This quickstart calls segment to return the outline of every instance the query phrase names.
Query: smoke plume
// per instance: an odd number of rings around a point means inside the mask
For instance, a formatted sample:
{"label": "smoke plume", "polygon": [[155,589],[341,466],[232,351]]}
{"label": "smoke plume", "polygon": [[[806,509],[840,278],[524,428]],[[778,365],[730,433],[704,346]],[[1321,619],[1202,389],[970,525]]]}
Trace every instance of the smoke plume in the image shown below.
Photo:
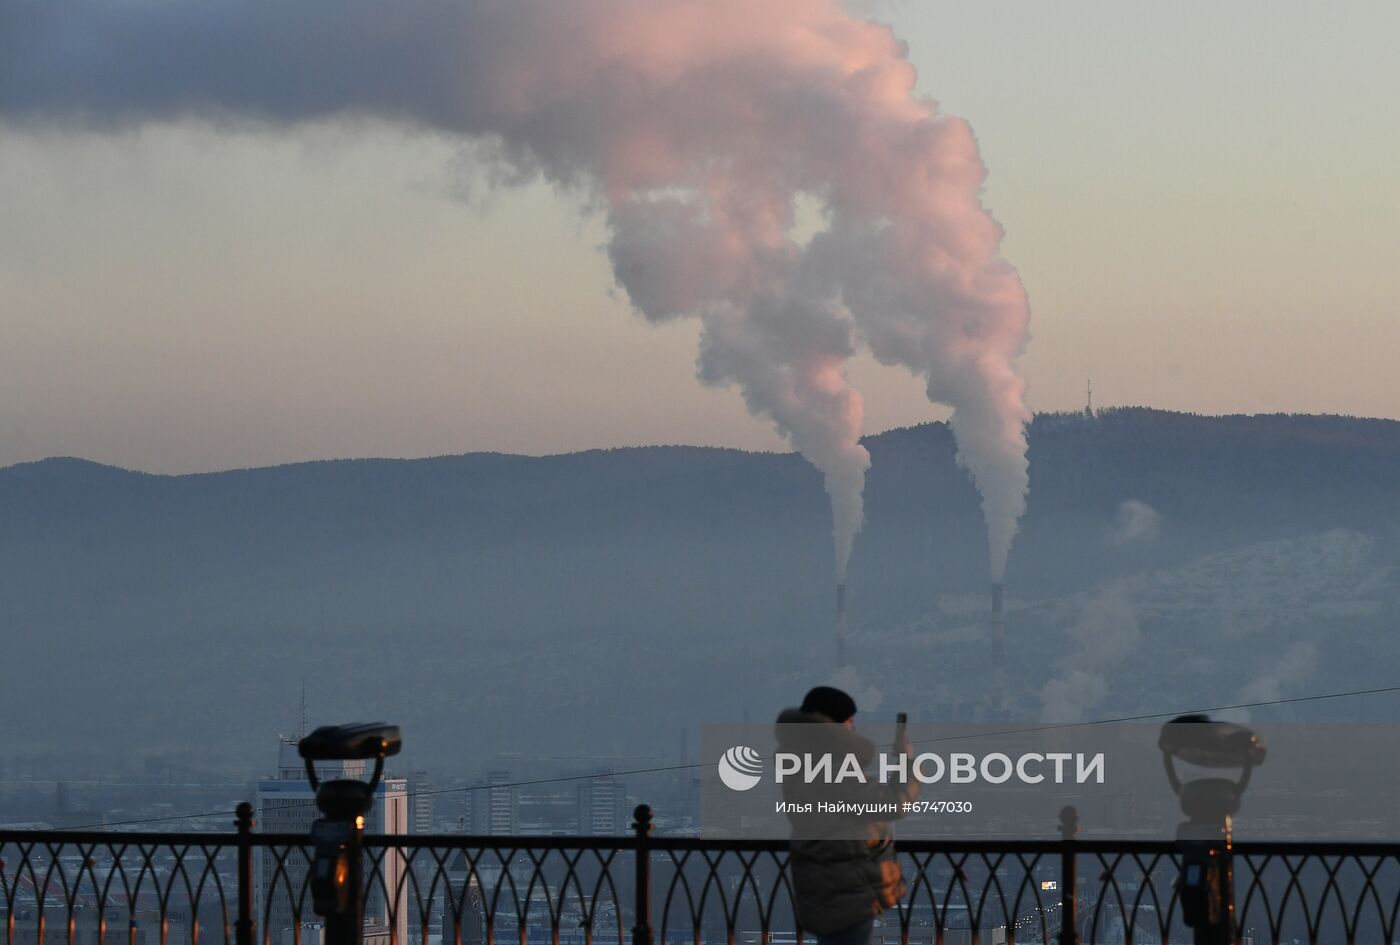
{"label": "smoke plume", "polygon": [[1087,712],[1103,701],[1109,694],[1109,678],[1139,642],[1141,627],[1126,583],[1115,583],[1100,588],[1087,601],[1078,619],[1066,632],[1067,639],[1075,645],[1075,650],[1057,663],[1058,675],[1043,686],[1041,693],[1041,722],[1078,722],[1084,720]]}
{"label": "smoke plume", "polygon": [[1137,499],[1128,499],[1119,504],[1113,528],[1107,540],[1114,545],[1126,545],[1141,542],[1151,542],[1158,537],[1161,525],[1161,515],[1149,505]]}
{"label": "smoke plume", "polygon": [[[859,442],[864,403],[846,381],[845,364],[863,340],[883,363],[902,365],[925,377],[929,399],[951,406],[960,459],[979,486],[989,531],[993,577],[1000,580],[1027,488],[1024,385],[1011,364],[1026,340],[1028,305],[1017,273],[999,257],[1001,229],[980,204],[984,168],[970,127],[913,93],[915,73],[891,29],[851,17],[836,0],[498,0],[403,0],[238,0],[184,3],[13,0],[0,9],[0,115],[11,123],[61,121],[114,131],[148,122],[185,119],[280,124],[364,117],[488,142],[507,179],[543,178],[582,194],[606,215],[614,275],[638,311],[651,322],[694,317],[703,325],[698,374],[707,385],[738,384],[752,413],[769,419],[823,473],[832,504],[838,581],[862,521],[862,489],[870,458]],[[804,242],[793,229],[799,196],[821,206],[820,231]]]}
{"label": "smoke plume", "polygon": [[[1289,690],[1307,681],[1315,672],[1318,660],[1317,650],[1312,644],[1305,642],[1294,642],[1279,654],[1260,654],[1258,675],[1238,691],[1237,701],[1241,703],[1259,703],[1283,699]],[[1230,721],[1249,722],[1251,712],[1247,707],[1224,711],[1219,717]]]}

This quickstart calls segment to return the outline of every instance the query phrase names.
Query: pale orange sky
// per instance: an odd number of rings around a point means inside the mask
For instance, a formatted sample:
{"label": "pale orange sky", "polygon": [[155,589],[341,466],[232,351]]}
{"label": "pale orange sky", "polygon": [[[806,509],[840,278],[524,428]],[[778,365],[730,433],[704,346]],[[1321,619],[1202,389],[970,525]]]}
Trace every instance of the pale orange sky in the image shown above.
{"label": "pale orange sky", "polygon": [[[179,472],[343,456],[414,456],[482,450],[546,453],[602,446],[679,442],[784,449],[765,423],[747,416],[736,392],[705,390],[694,379],[696,326],[653,328],[629,312],[597,247],[605,240],[599,220],[543,185],[495,192],[473,179],[459,142],[365,126],[265,133],[169,125],[116,136],[3,129],[0,155],[0,464],[70,454],[145,470]],[[1138,404],[1208,413],[1290,411],[1400,417],[1400,387],[1391,364],[1400,345],[1400,277],[1392,258],[1399,227],[1400,71],[1388,46],[1400,29],[1400,7],[1385,2],[1291,11],[1266,4],[1058,5],[917,3],[880,8],[909,43],[923,90],[974,125],[990,171],[985,202],[1006,228],[1005,256],[1020,269],[1032,301],[1032,343],[1021,363],[1035,410],[1081,407],[1089,376],[1099,404]],[[868,433],[940,416],[912,377],[860,358],[850,376],[866,397]]]}

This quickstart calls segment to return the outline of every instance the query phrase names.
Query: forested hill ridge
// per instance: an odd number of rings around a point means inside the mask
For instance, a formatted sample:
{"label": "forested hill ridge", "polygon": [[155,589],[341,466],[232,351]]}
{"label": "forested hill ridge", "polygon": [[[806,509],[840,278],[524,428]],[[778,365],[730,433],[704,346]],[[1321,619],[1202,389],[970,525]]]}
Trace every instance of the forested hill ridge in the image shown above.
{"label": "forested hill ridge", "polygon": [[[541,458],[483,453],[415,460],[341,460],[175,477],[131,472],[70,458],[0,468],[0,641],[0,706],[15,750],[104,752],[137,728],[145,751],[210,759],[233,767],[264,764],[276,733],[294,729],[303,676],[315,721],[376,716],[400,722],[422,757],[448,769],[497,752],[670,752],[684,726],[765,717],[830,668],[831,516],[819,475],[800,456],[678,446],[602,450]],[[1321,416],[1207,417],[1123,407],[1098,413],[1038,415],[1031,429],[1031,493],[1007,573],[1013,680],[1020,713],[1046,712],[1045,688],[1072,658],[1081,608],[1115,588],[1141,629],[1132,650],[1157,668],[1147,686],[1128,660],[1107,674],[1103,709],[1143,707],[1143,700],[1209,698],[1222,682],[1184,657],[1238,661],[1242,637],[1313,647],[1308,686],[1345,689],[1362,672],[1396,675],[1394,570],[1400,535],[1400,422]],[[986,541],[977,494],[955,458],[949,427],[936,423],[871,435],[866,524],[856,544],[850,580],[856,683],[927,715],[952,710],[977,698],[984,643],[974,631],[986,592]],[[1288,612],[1310,608],[1308,575],[1328,574],[1316,591],[1325,618],[1284,625],[1261,587],[1293,587]],[[1173,613],[1171,587],[1191,588],[1190,612]],[[1242,687],[1266,668],[1235,667]],[[1225,590],[1209,589],[1211,574],[1231,574]],[[1348,616],[1340,597],[1367,601]]]}

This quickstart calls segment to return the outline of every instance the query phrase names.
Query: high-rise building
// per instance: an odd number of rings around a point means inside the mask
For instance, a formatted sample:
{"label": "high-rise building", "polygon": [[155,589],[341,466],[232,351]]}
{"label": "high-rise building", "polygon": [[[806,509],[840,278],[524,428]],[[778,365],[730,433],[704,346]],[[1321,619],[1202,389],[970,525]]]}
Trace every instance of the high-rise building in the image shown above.
{"label": "high-rise building", "polygon": [[467,782],[461,795],[462,811],[455,829],[457,833],[479,836],[487,834],[489,827],[490,796],[485,779],[478,778]]}
{"label": "high-rise building", "polygon": [[[290,945],[293,939],[294,899],[301,899],[300,919],[304,924],[318,921],[311,908],[309,890],[302,899],[307,865],[299,850],[264,848],[257,861],[258,917],[273,945]],[[319,815],[295,738],[280,738],[278,776],[260,781],[257,790],[259,832],[306,834]],[[396,851],[387,851],[377,872],[367,854],[364,874],[374,883],[364,905],[367,938],[371,931],[387,932],[391,923],[385,889],[394,894],[405,876],[403,856]],[[410,826],[406,780],[384,776],[377,787],[364,829],[367,834],[407,834]],[[370,773],[369,762],[362,760],[316,762],[315,769],[321,781],[343,778],[364,779]],[[397,942],[407,942],[408,912],[402,909],[392,919]]]}
{"label": "high-rise building", "polygon": [[594,776],[583,780],[578,786],[578,831],[581,836],[619,836],[627,833],[630,823],[627,808],[625,786],[608,772],[600,772]]}
{"label": "high-rise building", "polygon": [[[427,907],[429,919],[433,914],[432,900],[442,895],[441,883],[434,885],[437,864],[428,850],[419,850],[411,855],[412,870],[417,881],[417,891],[409,890],[404,898],[408,908],[408,920],[412,929],[419,930],[424,920],[423,910]],[[432,784],[426,772],[420,770],[413,772],[409,782],[408,804],[410,833],[417,835],[428,835],[434,833],[434,801]]]}
{"label": "high-rise building", "polygon": [[487,773],[488,786],[485,792],[487,796],[486,823],[487,833],[491,835],[512,835],[518,832],[518,823],[519,801],[517,789],[511,784],[510,772],[505,770],[498,770]]}
{"label": "high-rise building", "polygon": [[410,780],[411,792],[409,797],[411,834],[426,835],[434,832],[434,800],[432,783],[425,771],[414,771]]}

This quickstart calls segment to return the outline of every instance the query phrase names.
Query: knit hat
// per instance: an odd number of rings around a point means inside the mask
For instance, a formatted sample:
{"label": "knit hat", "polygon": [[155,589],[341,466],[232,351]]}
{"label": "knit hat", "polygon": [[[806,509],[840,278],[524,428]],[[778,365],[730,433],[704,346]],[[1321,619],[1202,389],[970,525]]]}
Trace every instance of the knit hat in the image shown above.
{"label": "knit hat", "polygon": [[829,686],[817,686],[810,690],[805,696],[800,709],[808,713],[818,713],[838,723],[844,722],[856,714],[857,708],[853,698],[843,691]]}

